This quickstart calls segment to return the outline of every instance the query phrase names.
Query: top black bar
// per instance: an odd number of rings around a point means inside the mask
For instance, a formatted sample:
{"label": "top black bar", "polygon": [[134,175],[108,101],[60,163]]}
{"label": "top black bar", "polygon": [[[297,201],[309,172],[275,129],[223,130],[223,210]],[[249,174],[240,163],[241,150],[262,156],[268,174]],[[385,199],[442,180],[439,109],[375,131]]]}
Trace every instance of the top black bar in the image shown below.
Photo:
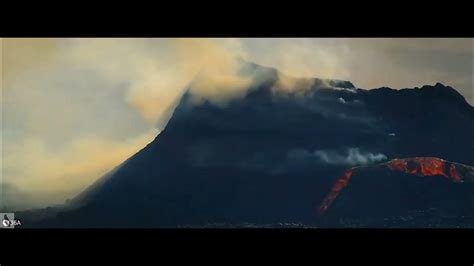
{"label": "top black bar", "polygon": [[362,13],[342,4],[338,10],[328,10],[314,9],[301,7],[297,10],[283,10],[278,12],[270,10],[254,10],[250,7],[246,10],[236,10],[232,13],[233,8],[229,7],[225,12],[214,11],[210,14],[197,12],[188,7],[177,14],[168,13],[163,9],[153,9],[143,12],[116,13],[115,11],[82,13],[78,14],[59,13],[49,16],[34,12],[28,13],[7,13],[2,19],[8,22],[3,24],[0,30],[0,37],[470,37],[474,36],[470,14],[462,14],[471,10],[459,7],[454,11],[445,10],[441,13],[426,10],[419,13],[415,10],[406,9],[402,11],[398,11],[392,7],[382,11],[368,10]]}

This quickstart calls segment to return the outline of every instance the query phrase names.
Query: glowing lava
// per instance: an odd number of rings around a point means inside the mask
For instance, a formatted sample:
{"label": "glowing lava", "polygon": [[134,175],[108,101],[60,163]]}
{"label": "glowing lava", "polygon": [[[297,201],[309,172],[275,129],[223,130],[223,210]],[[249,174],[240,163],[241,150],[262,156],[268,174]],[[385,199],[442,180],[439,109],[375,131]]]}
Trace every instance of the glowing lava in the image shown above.
{"label": "glowing lava", "polygon": [[324,199],[319,209],[319,213],[324,213],[330,206],[334,201],[342,190],[347,186],[353,174],[353,170],[346,170],[348,171],[344,172],[343,176],[341,177],[337,180],[328,196]]}
{"label": "glowing lava", "polygon": [[396,159],[389,161],[386,165],[389,169],[394,170],[400,171],[406,173],[421,176],[430,176],[439,175],[449,177],[448,173],[446,171],[446,161],[438,158],[430,157],[418,157],[420,158],[400,159]]}
{"label": "glowing lava", "polygon": [[[375,166],[387,168],[392,171],[397,171],[412,175],[427,177],[428,176],[443,176],[455,182],[460,182],[467,181],[471,183],[474,182],[474,167],[469,166],[457,163],[449,162],[439,158],[433,157],[414,157],[416,158],[395,159]],[[322,214],[326,212],[344,188],[346,187],[353,176],[355,171],[363,168],[374,167],[372,166],[362,166],[349,169],[339,178],[333,186],[330,192],[322,202],[319,208],[319,213]]]}

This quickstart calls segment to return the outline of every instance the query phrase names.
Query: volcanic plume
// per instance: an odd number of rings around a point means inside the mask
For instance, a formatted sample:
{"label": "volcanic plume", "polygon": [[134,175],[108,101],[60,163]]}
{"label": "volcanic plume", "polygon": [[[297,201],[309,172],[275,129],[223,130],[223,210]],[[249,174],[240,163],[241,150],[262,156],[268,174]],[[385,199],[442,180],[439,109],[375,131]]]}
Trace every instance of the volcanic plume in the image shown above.
{"label": "volcanic plume", "polygon": [[319,214],[324,214],[338,197],[342,190],[346,188],[355,174],[364,169],[375,167],[386,169],[420,177],[442,176],[454,182],[461,183],[465,182],[470,183],[474,183],[474,167],[458,163],[448,161],[434,157],[413,157],[415,158],[394,159],[384,163],[376,164],[378,165],[353,167],[345,171],[341,177],[336,181],[328,195],[324,199],[319,208]]}

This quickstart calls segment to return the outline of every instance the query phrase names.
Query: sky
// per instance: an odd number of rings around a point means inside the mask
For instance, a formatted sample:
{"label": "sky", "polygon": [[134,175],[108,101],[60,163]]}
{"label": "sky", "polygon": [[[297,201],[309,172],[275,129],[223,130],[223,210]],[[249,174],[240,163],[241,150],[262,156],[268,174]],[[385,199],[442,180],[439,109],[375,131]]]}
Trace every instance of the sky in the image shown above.
{"label": "sky", "polygon": [[[0,203],[13,202],[19,206],[37,207],[60,203],[78,193],[98,178],[145,146],[163,129],[173,107],[185,89],[198,73],[204,73],[209,77],[194,84],[196,94],[220,103],[243,94],[250,81],[234,76],[235,57],[278,69],[291,76],[327,78],[349,80],[358,88],[371,89],[385,86],[397,89],[419,87],[439,82],[457,89],[472,106],[474,102],[473,72],[474,52],[473,39],[396,38],[392,39],[351,38],[313,39],[281,39],[277,38],[245,39],[112,39],[1,39],[1,41],[0,66],[2,136],[1,141],[2,156],[0,161],[2,189],[0,193]],[[5,192],[7,187],[15,187],[14,192]]]}

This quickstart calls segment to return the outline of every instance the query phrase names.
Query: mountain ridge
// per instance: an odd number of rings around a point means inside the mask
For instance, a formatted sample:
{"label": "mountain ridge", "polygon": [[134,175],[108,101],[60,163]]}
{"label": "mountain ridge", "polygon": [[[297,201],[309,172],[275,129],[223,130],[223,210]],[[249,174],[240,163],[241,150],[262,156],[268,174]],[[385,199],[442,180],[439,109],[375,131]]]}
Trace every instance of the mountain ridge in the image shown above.
{"label": "mountain ridge", "polygon": [[[315,207],[325,196],[341,171],[346,168],[344,157],[347,150],[357,148],[359,157],[379,152],[388,159],[421,156],[441,157],[452,161],[473,165],[474,109],[453,88],[440,84],[407,90],[396,90],[385,88],[366,90],[357,88],[349,81],[314,79],[310,87],[274,93],[280,77],[277,70],[252,64],[242,68],[243,74],[255,77],[264,72],[266,79],[253,83],[243,96],[232,99],[223,105],[215,104],[210,100],[194,103],[191,87],[183,94],[165,128],[154,140],[72,200],[68,209],[37,226],[132,227],[172,227],[185,224],[252,222],[262,223],[293,222],[316,223]],[[124,213],[134,213],[132,217],[125,217]],[[327,156],[326,161],[321,160],[320,154]],[[462,130],[452,130],[462,126]]]}

